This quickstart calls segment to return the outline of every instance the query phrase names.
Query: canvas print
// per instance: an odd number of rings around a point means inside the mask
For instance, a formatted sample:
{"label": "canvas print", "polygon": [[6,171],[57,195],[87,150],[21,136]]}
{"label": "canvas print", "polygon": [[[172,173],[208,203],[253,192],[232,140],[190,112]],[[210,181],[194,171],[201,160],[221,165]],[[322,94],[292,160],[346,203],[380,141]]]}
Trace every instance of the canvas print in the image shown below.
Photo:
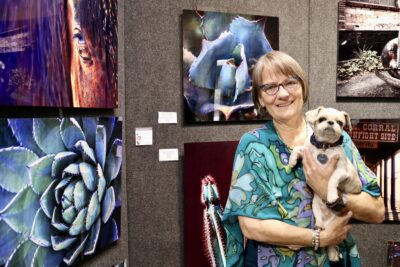
{"label": "canvas print", "polygon": [[88,108],[116,108],[118,103],[117,84],[117,1],[111,0],[1,0],[0,8],[0,105],[7,106],[77,107]]}
{"label": "canvas print", "polygon": [[363,1],[345,1],[341,0],[339,4],[337,78],[337,87],[336,96],[340,99],[350,98],[381,99],[392,99],[400,100],[400,90],[399,45],[400,15],[395,6],[395,1],[389,0]]}
{"label": "canvas print", "polygon": [[221,223],[220,219],[227,200],[231,180],[233,161],[234,155],[237,147],[238,141],[225,141],[223,142],[210,142],[188,143],[184,144],[184,238],[185,266],[197,267],[214,266],[223,266],[224,254],[225,235]]}
{"label": "canvas print", "polygon": [[351,137],[368,167],[376,174],[381,190],[381,194],[384,199],[386,211],[385,218],[388,221],[399,221],[400,205],[400,144],[399,140],[400,120],[394,119],[364,119],[362,120],[352,120],[352,130],[350,134]]}
{"label": "canvas print", "polygon": [[182,16],[182,75],[185,123],[236,121],[246,121],[259,119],[259,115],[254,108],[251,92],[251,79],[249,70],[255,63],[260,56],[273,50],[279,50],[279,19],[275,17],[248,15],[203,11],[184,10]]}
{"label": "canvas print", "polygon": [[52,118],[0,119],[0,214],[0,266],[68,266],[73,265],[94,254],[118,240],[120,231],[122,143],[122,123],[120,119],[112,117],[84,117],[80,118]]}

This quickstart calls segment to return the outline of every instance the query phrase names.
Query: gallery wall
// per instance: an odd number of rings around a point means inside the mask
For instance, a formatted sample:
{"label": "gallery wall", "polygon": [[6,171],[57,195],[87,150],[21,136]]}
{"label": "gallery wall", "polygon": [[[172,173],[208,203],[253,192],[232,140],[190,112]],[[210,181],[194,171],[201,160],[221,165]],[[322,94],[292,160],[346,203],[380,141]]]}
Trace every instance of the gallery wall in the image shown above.
{"label": "gallery wall", "polygon": [[[191,142],[238,140],[243,133],[256,127],[257,124],[235,124],[186,126],[183,122],[183,105],[181,83],[181,46],[180,17],[183,9],[192,9],[279,17],[280,50],[287,52],[297,59],[301,65],[308,73],[312,91],[309,104],[304,109],[312,108],[322,105],[334,107],[348,111],[353,118],[398,118],[400,114],[398,103],[392,102],[357,101],[336,102],[337,19],[337,1],[325,0],[245,0],[203,1],[171,0],[159,1],[155,0],[141,1],[125,1],[125,98],[126,152],[126,162],[129,238],[129,266],[183,266],[183,215],[183,143]],[[358,224],[353,229],[363,262],[367,266],[384,266],[386,262],[386,241],[398,236],[397,225],[374,225]],[[135,146],[135,127],[153,127],[153,146]],[[179,148],[179,162],[158,162],[158,148]],[[178,112],[178,124],[157,124],[158,111]]]}

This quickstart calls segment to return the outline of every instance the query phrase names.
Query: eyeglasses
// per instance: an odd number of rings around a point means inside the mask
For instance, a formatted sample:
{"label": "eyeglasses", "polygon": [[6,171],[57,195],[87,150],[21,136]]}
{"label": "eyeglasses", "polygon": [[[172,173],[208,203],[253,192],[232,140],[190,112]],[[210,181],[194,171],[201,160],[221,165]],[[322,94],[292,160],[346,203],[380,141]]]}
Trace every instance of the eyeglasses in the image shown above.
{"label": "eyeglasses", "polygon": [[264,84],[260,86],[259,85],[259,90],[263,91],[264,92],[268,95],[272,96],[276,95],[280,88],[282,86],[285,90],[290,91],[296,90],[299,84],[300,78],[296,76],[293,77],[290,77],[281,83],[277,84],[277,83]]}

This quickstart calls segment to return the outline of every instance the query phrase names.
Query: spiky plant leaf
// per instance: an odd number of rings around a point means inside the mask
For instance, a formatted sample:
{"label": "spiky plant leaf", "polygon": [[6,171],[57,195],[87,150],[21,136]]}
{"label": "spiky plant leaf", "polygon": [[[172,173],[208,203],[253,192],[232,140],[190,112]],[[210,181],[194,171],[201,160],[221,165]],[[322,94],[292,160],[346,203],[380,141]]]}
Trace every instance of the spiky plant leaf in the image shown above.
{"label": "spiky plant leaf", "polygon": [[57,154],[56,155],[53,162],[52,167],[52,177],[55,178],[61,178],[62,173],[65,168],[72,163],[75,162],[78,157],[77,153],[72,152],[68,151],[66,152],[61,152]]}
{"label": "spiky plant leaf", "polygon": [[31,151],[27,149],[20,147],[12,147],[0,149],[0,168],[1,172],[0,179],[0,186],[10,192],[15,193],[19,192],[23,187],[29,184],[29,173],[26,167],[34,161],[38,159],[37,155]]}
{"label": "spiky plant leaf", "polygon": [[47,247],[51,246],[51,235],[54,234],[53,228],[50,223],[50,221],[46,215],[40,207],[37,212],[35,216],[30,234],[30,237],[31,241],[38,245],[43,247]]}
{"label": "spiky plant leaf", "polygon": [[99,216],[101,208],[99,203],[97,191],[92,194],[88,208],[87,216],[85,222],[85,226],[87,232]]}
{"label": "spiky plant leaf", "polygon": [[118,227],[116,221],[112,218],[110,218],[108,222],[102,226],[100,236],[101,234],[101,239],[99,239],[99,243],[98,246],[100,247],[104,247],[108,244],[109,244],[118,240],[119,233],[118,232]]}
{"label": "spiky plant leaf", "polygon": [[107,145],[106,138],[107,140],[106,134],[106,130],[104,126],[103,125],[99,125],[96,130],[96,144],[95,149],[97,161],[99,162],[102,168],[104,168],[105,161],[106,157],[107,149]]}
{"label": "spiky plant leaf", "polygon": [[[44,154],[42,150],[39,147],[34,139],[32,134],[33,130],[33,120],[31,119],[8,119],[8,123],[11,129],[13,134],[17,140],[20,146],[22,146],[32,151],[37,155],[39,156],[43,156]],[[11,146],[13,145],[8,145]]]}
{"label": "spiky plant leaf", "polygon": [[2,133],[0,136],[0,148],[10,147],[13,146],[18,146],[19,144],[17,140],[14,136],[12,131],[10,127],[8,127],[8,121],[5,119],[0,119],[0,132]]}
{"label": "spiky plant leaf", "polygon": [[47,154],[56,154],[60,152],[65,151],[65,147],[60,134],[60,120],[53,118],[45,118],[39,119],[35,118],[33,121],[33,136],[39,148]]}
{"label": "spiky plant leaf", "polygon": [[45,247],[41,247],[39,246],[35,252],[31,266],[32,267],[50,267],[59,266],[62,261],[65,254],[65,251],[54,251],[53,249]]}
{"label": "spiky plant leaf", "polygon": [[67,232],[69,231],[69,227],[65,224],[62,218],[61,210],[56,206],[55,205],[52,215],[51,225],[57,229],[63,232]]}
{"label": "spiky plant leaf", "polygon": [[48,187],[42,195],[40,199],[40,205],[43,211],[50,220],[52,218],[53,210],[56,204],[55,196],[54,195],[54,191],[58,181],[56,180],[54,180]]}
{"label": "spiky plant leaf", "polygon": [[19,233],[23,233],[29,231],[32,225],[31,224],[35,216],[36,212],[40,207],[39,202],[39,196],[34,193],[32,189],[28,186],[27,186],[21,190],[0,213],[2,218],[13,230]]}
{"label": "spiky plant leaf", "polygon": [[107,223],[107,222],[111,216],[113,211],[114,211],[115,205],[115,195],[113,187],[111,187],[107,189],[105,196],[102,203],[102,219],[103,223]]}
{"label": "spiky plant leaf", "polygon": [[22,266],[29,266],[33,259],[35,252],[38,246],[28,239],[27,239],[17,247],[17,248],[12,254],[7,262],[5,266],[7,267]]}
{"label": "spiky plant leaf", "polygon": [[72,224],[75,219],[77,215],[77,211],[74,206],[70,206],[70,207],[62,211],[62,217],[64,221],[68,224]]}
{"label": "spiky plant leaf", "polygon": [[85,135],[87,143],[88,143],[90,147],[94,148],[95,146],[95,140],[96,130],[98,122],[98,118],[96,117],[83,117],[82,120],[82,129]]}
{"label": "spiky plant leaf", "polygon": [[106,189],[106,180],[104,176],[103,171],[99,164],[97,166],[97,170],[98,176],[99,178],[97,187],[98,197],[99,201],[101,202],[105,191]]}
{"label": "spiky plant leaf", "polygon": [[32,188],[36,194],[40,195],[45,191],[52,181],[51,174],[51,169],[53,160],[55,156],[54,154],[52,155],[48,155],[41,158],[35,161],[28,166],[30,181]]}
{"label": "spiky plant leaf", "polygon": [[68,149],[69,150],[73,150],[76,143],[80,140],[86,140],[85,135],[76,119],[72,118],[63,118],[61,124],[60,129],[61,133],[61,137],[64,143],[64,144]]}
{"label": "spiky plant leaf", "polygon": [[84,232],[85,228],[85,221],[87,213],[88,208],[85,208],[80,211],[72,224],[69,230],[69,234],[73,236],[79,235],[80,234]]}
{"label": "spiky plant leaf", "polygon": [[71,265],[74,263],[74,262],[84,249],[89,235],[86,235],[86,236],[82,242],[77,244],[77,246],[69,251],[65,257],[63,259],[66,264]]}
{"label": "spiky plant leaf", "polygon": [[101,226],[101,218],[99,217],[91,228],[90,231],[88,242],[85,249],[84,254],[85,255],[92,255],[95,251],[98,242]]}
{"label": "spiky plant leaf", "polygon": [[93,150],[88,144],[86,141],[78,141],[75,146],[78,151],[81,152],[81,153],[83,160],[84,161],[89,163],[96,164],[96,162],[95,155]]}
{"label": "spiky plant leaf", "polygon": [[73,237],[67,236],[69,237],[61,236],[51,236],[51,240],[52,246],[55,251],[59,251],[70,247],[78,238],[77,237]]}
{"label": "spiky plant leaf", "polygon": [[85,207],[89,203],[90,197],[89,193],[88,193],[83,181],[81,180],[80,180],[76,183],[73,196],[74,198],[74,208],[78,210],[80,210]]}
{"label": "spiky plant leaf", "polygon": [[106,139],[107,146],[109,142],[111,137],[112,137],[112,132],[113,134],[116,124],[116,118],[114,117],[110,117],[106,118],[101,118],[98,123],[99,125],[103,125],[105,127],[106,131],[106,132],[107,141]]}
{"label": "spiky plant leaf", "polygon": [[62,177],[64,180],[65,175],[69,175],[76,176],[80,174],[79,169],[79,164],[77,163],[72,163],[66,167],[63,171],[63,177]]}
{"label": "spiky plant leaf", "polygon": [[98,175],[96,170],[94,166],[85,162],[79,164],[79,170],[82,178],[87,189],[91,191],[95,191],[98,183]]}
{"label": "spiky plant leaf", "polygon": [[21,235],[12,230],[4,221],[0,221],[0,231],[1,235],[0,242],[0,265],[4,265],[8,259],[11,253],[16,249],[17,245],[21,242],[24,237]]}
{"label": "spiky plant leaf", "polygon": [[104,173],[108,186],[111,182],[111,181],[117,177],[120,171],[122,160],[122,141],[119,139],[115,139],[109,152],[107,156],[105,169],[105,173]]}
{"label": "spiky plant leaf", "polygon": [[4,207],[8,205],[8,204],[16,194],[17,193],[13,193],[6,190],[0,186],[0,211],[4,209]]}

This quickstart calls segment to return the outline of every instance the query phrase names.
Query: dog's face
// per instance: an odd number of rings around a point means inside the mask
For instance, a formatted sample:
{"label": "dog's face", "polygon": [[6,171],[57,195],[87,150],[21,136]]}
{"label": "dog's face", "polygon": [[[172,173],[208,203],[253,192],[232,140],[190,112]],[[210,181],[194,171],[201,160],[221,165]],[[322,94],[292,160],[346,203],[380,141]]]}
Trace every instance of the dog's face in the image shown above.
{"label": "dog's face", "polygon": [[318,107],[317,109],[306,112],[306,121],[310,124],[313,129],[316,139],[321,142],[333,143],[337,141],[340,137],[343,130],[344,126],[348,125],[351,131],[351,123],[349,115],[343,111],[339,111],[333,108]]}

